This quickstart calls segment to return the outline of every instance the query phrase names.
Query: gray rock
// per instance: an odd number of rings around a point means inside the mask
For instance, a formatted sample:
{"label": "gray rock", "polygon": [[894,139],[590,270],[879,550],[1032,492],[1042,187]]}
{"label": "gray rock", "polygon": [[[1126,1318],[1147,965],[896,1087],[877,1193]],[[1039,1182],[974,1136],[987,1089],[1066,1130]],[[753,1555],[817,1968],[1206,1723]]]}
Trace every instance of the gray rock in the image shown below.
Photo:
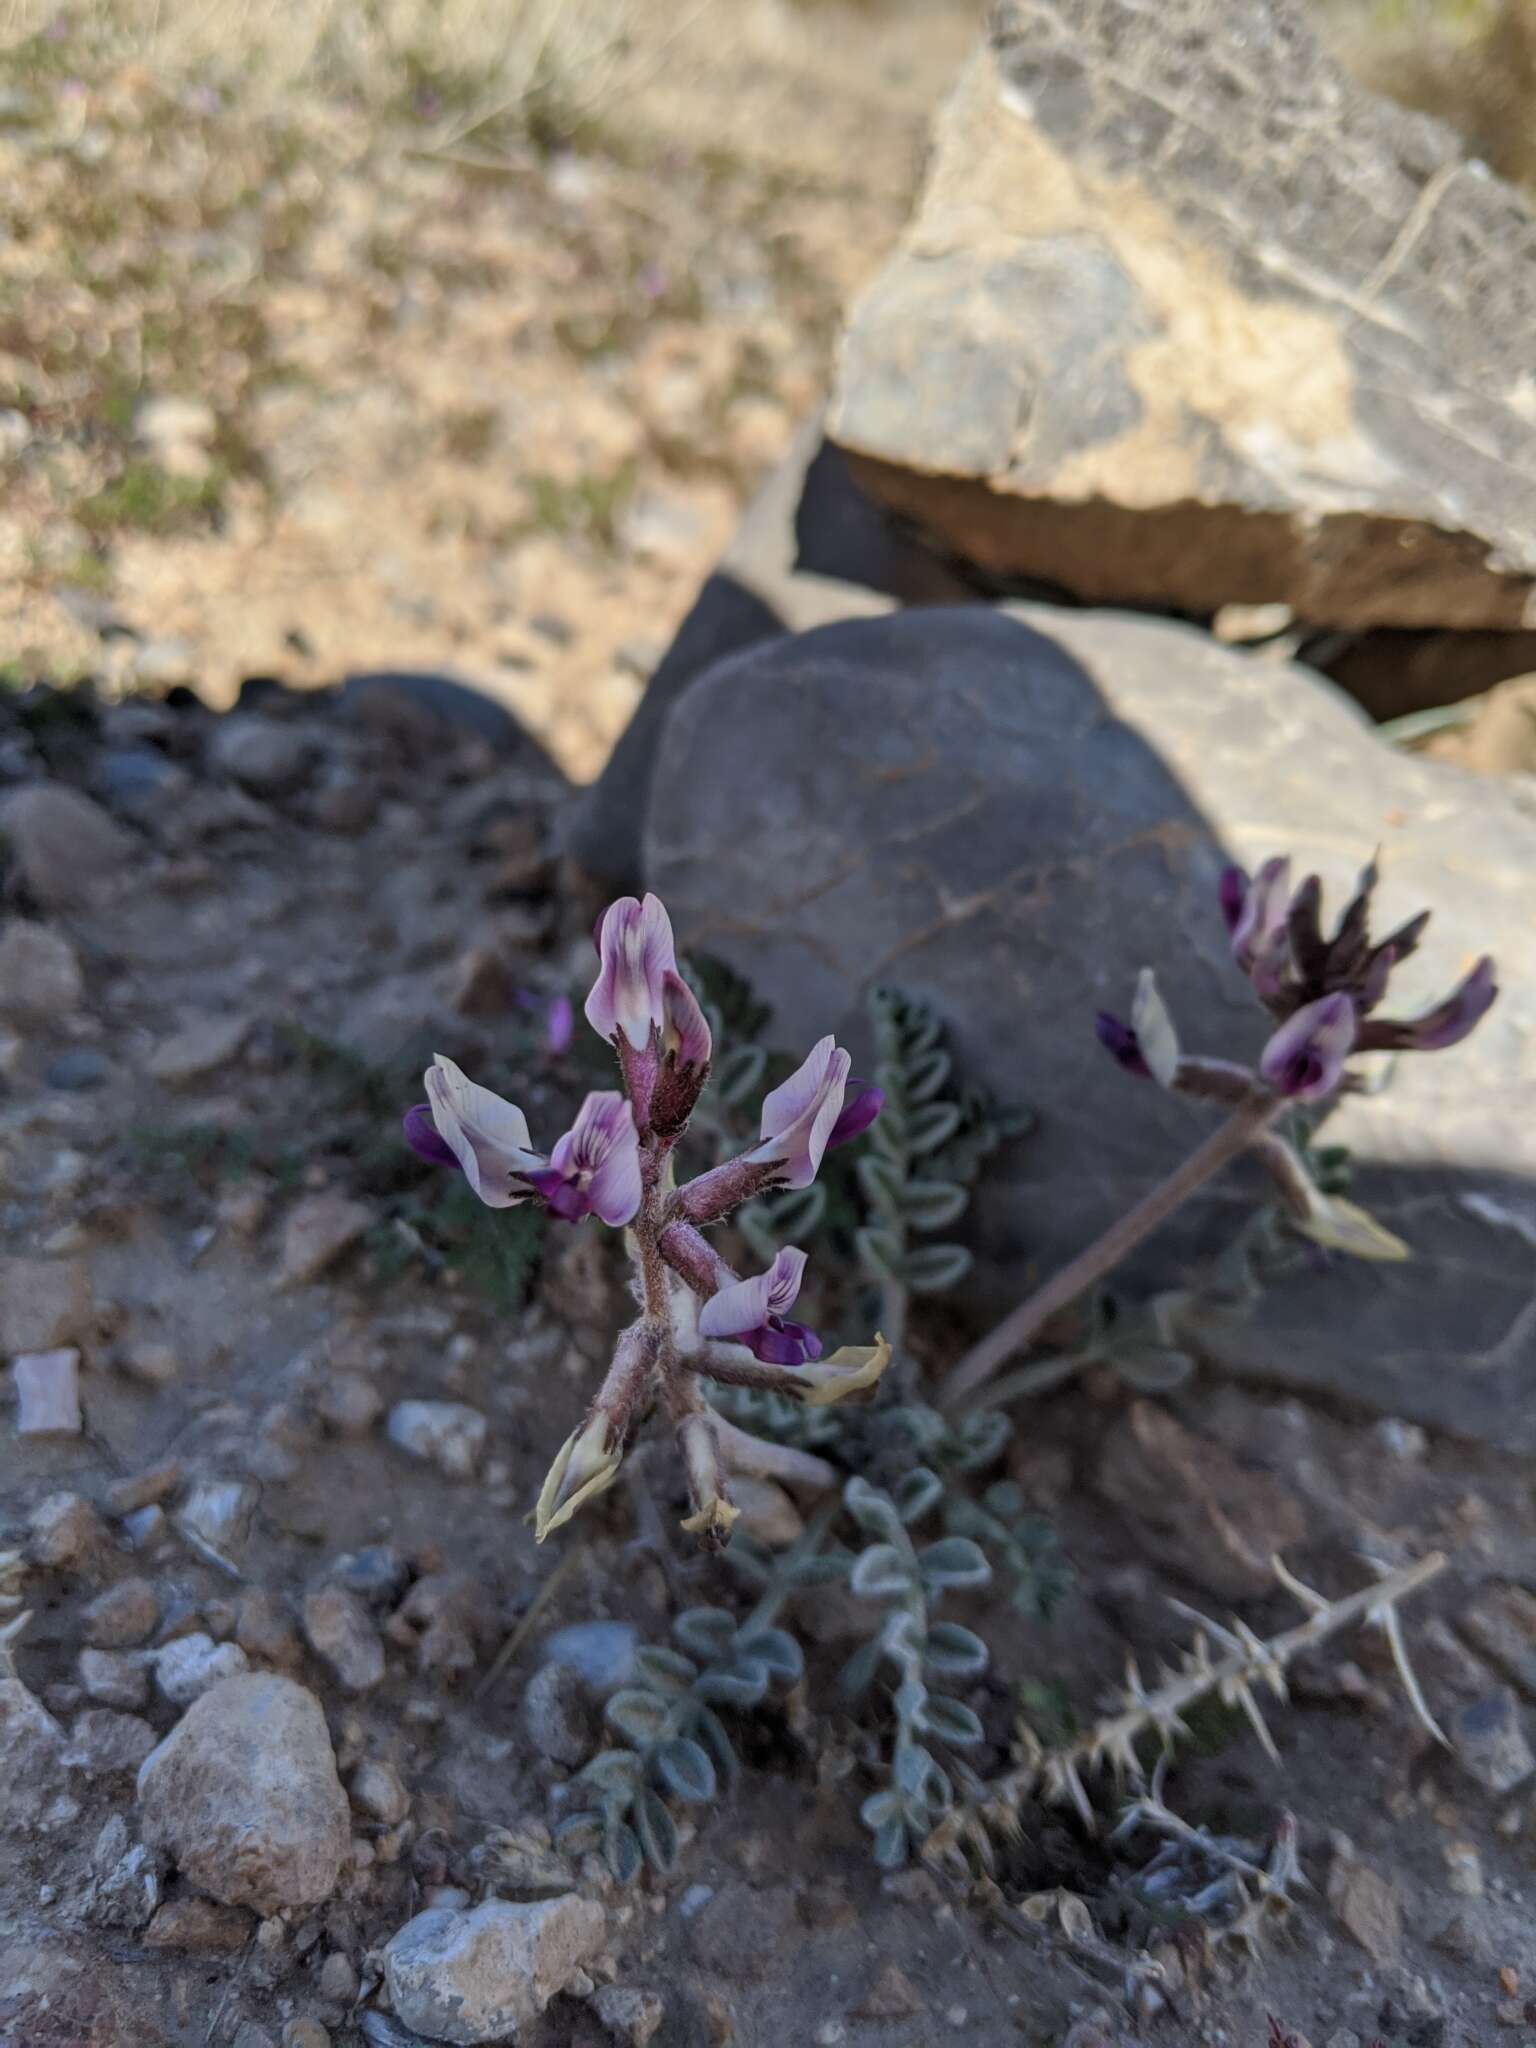
{"label": "gray rock", "polygon": [[188,1880],[218,1900],[269,1915],[289,1906],[318,1904],[334,1891],[350,1846],[349,1808],[338,1778],[323,1711],[312,1693],[284,1676],[249,1674],[228,1679],[198,1699],[144,1764],[137,1779],[143,1839],[170,1853]]}
{"label": "gray rock", "polygon": [[97,1708],[80,1713],[73,1722],[64,1759],[65,1764],[93,1778],[137,1771],[156,1745],[157,1737],[150,1723],[139,1716]]}
{"label": "gray rock", "polygon": [[141,1643],[153,1632],[159,1616],[158,1596],[151,1582],[141,1577],[130,1577],[96,1596],[85,1609],[81,1617],[83,1633],[87,1642],[96,1648],[125,1648]]}
{"label": "gray rock", "polygon": [[77,1343],[92,1333],[94,1303],[90,1267],[84,1257],[68,1256],[59,1258],[0,1257],[0,1355],[50,1352]]}
{"label": "gray rock", "polygon": [[27,1550],[32,1562],[46,1569],[87,1574],[95,1568],[107,1546],[107,1530],[95,1507],[82,1496],[71,1492],[52,1493],[36,1504],[29,1518]]}
{"label": "gray rock", "polygon": [[174,1639],[153,1652],[156,1682],[162,1694],[176,1705],[190,1705],[221,1684],[245,1673],[249,1665],[244,1651],[235,1643],[216,1643],[208,1634],[198,1631]]}
{"label": "gray rock", "polygon": [[131,745],[106,748],[96,761],[92,782],[107,802],[135,819],[153,821],[163,804],[182,793],[189,786],[188,772],[153,745]]}
{"label": "gray rock", "polygon": [[302,1612],[303,1629],[310,1646],[329,1666],[339,1683],[350,1692],[363,1693],[380,1684],[385,1673],[384,1645],[359,1597],[335,1584],[310,1593],[305,1599]]}
{"label": "gray rock", "polygon": [[973,595],[969,586],[851,481],[845,455],[822,443],[820,421],[811,421],[798,435],[789,455],[752,501],[718,569],[709,577],[659,666],[598,782],[577,809],[568,843],[583,867],[617,891],[636,887],[641,874],[641,840],[657,747],[670,710],[693,679],[719,659],[781,636],[851,616],[878,616],[900,603],[929,604],[958,601]]}
{"label": "gray rock", "polygon": [[639,1644],[639,1632],[635,1624],[618,1621],[596,1621],[569,1625],[553,1632],[542,1644],[541,1662],[568,1668],[579,1676],[595,1696],[602,1698],[633,1682],[637,1671],[636,1654]]}
{"label": "gray rock", "polygon": [[155,1047],[146,1064],[146,1071],[155,1079],[173,1087],[201,1079],[236,1058],[250,1033],[253,1021],[251,1017],[212,1015],[190,1021]]}
{"label": "gray rock", "polygon": [[302,1197],[289,1213],[285,1222],[278,1284],[286,1288],[306,1285],[317,1279],[359,1241],[376,1219],[374,1209],[332,1189]]}
{"label": "gray rock", "polygon": [[561,1764],[573,1767],[586,1761],[593,1752],[596,1719],[587,1687],[577,1673],[566,1665],[546,1662],[533,1674],[521,1698],[521,1720],[530,1741],[542,1755]]}
{"label": "gray rock", "polygon": [[1285,602],[1316,623],[1518,627],[1536,622],[1536,506],[1525,480],[1536,465],[1536,422],[1527,399],[1528,339],[1536,310],[1536,216],[1445,128],[1367,94],[1326,58],[1298,0],[1166,0],[1155,21],[1129,18],[1121,0],[1006,0],[992,13],[989,38],[941,116],[924,196],[895,256],[852,312],[828,429],[890,506],[920,519],[955,551],[995,572],[1046,579],[1095,602],[1148,602],[1208,613],[1227,603]]}
{"label": "gray rock", "polygon": [[47,1086],[65,1092],[86,1092],[103,1086],[111,1075],[111,1065],[105,1054],[93,1046],[70,1047],[54,1057],[45,1070],[44,1079]]}
{"label": "gray rock", "polygon": [[161,1900],[161,1883],[158,1859],[144,1844],[128,1845],[126,1825],[119,1814],[105,1824],[93,1852],[94,1881],[85,1901],[85,1916],[92,1925],[136,1931],[148,1925]]}
{"label": "gray rock", "polygon": [[609,2036],[625,2048],[646,2048],[658,2032],[665,2014],[664,2000],[654,1991],[629,1986],[605,1985],[596,1990],[591,2002],[594,2011]]}
{"label": "gray rock", "polygon": [[78,1435],[83,1425],[79,1397],[79,1352],[70,1346],[42,1352],[19,1354],[11,1363],[17,1402],[16,1430],[17,1436]]}
{"label": "gray rock", "polygon": [[394,1766],[385,1760],[370,1757],[358,1765],[350,1780],[351,1799],[357,1810],[369,1819],[385,1826],[392,1826],[404,1819],[410,1810],[410,1795]]}
{"label": "gray rock", "polygon": [[340,1587],[372,1607],[392,1605],[399,1599],[408,1582],[410,1573],[407,1561],[399,1552],[387,1545],[370,1545],[354,1553],[341,1553],[330,1568],[330,1577]]}
{"label": "gray rock", "polygon": [[435,1400],[405,1400],[390,1410],[386,1432],[393,1443],[414,1456],[433,1463],[449,1478],[468,1478],[474,1474],[488,1433],[484,1415],[465,1403]]}
{"label": "gray rock", "polygon": [[34,1023],[55,1023],[79,1010],[84,994],[84,981],[77,954],[63,936],[36,922],[11,918],[0,931],[0,1012]]}
{"label": "gray rock", "polygon": [[259,1495],[259,1488],[249,1480],[229,1478],[209,1478],[196,1481],[189,1490],[176,1518],[178,1526],[215,1550],[225,1560],[237,1559],[246,1544]]}
{"label": "gray rock", "polygon": [[131,866],[137,842],[89,797],[61,785],[43,782],[15,790],[0,803],[0,834],[8,841],[22,879],[32,897],[46,909],[65,908],[86,901],[101,883],[120,876]]}
{"label": "gray rock", "polygon": [[1536,1769],[1536,1758],[1528,1742],[1518,1701],[1509,1688],[1501,1688],[1461,1708],[1453,1717],[1449,1732],[1458,1759],[1467,1773],[1492,1794],[1500,1796],[1523,1784]]}
{"label": "gray rock", "polygon": [[[979,1260],[962,1305],[979,1320],[1012,1304],[1024,1269],[1047,1272],[1079,1250],[1194,1147],[1211,1117],[1119,1071],[1094,1041],[1094,1011],[1126,1009],[1139,967],[1151,965],[1191,1048],[1250,1059],[1263,1043],[1266,1022],[1231,964],[1214,893],[1227,858],[1251,867],[1278,850],[1321,872],[1335,907],[1374,846],[1383,849],[1382,918],[1434,909],[1428,940],[1395,981],[1393,1009],[1411,1012],[1442,994],[1472,954],[1487,948],[1512,968],[1525,952],[1536,815],[1523,793],[1385,747],[1337,692],[1306,670],[1231,652],[1186,627],[1131,617],[1016,606],[919,611],[832,626],[735,656],[699,679],[680,702],[658,757],[647,836],[647,880],[669,904],[681,944],[720,954],[776,1004],[775,1031],[787,1049],[839,1028],[863,1057],[862,996],[873,983],[894,982],[939,1006],[965,1077],[1041,1109],[1040,1132],[997,1155],[971,1226]],[[1343,1261],[1276,1282],[1251,1325],[1211,1325],[1201,1338],[1233,1371],[1346,1393],[1391,1415],[1528,1449],[1536,1444],[1536,1401],[1526,1360],[1536,1241],[1536,1126],[1507,1113],[1536,1083],[1536,1005],[1517,974],[1507,972],[1504,996],[1474,1037],[1450,1053],[1400,1059],[1385,1095],[1342,1103],[1324,1129],[1356,1155],[1355,1197],[1417,1250],[1414,1263],[1387,1267]],[[1246,1167],[1188,1206],[1121,1277],[1156,1286],[1224,1248],[1263,1190]]]}
{"label": "gray rock", "polygon": [[86,1648],[80,1652],[78,1663],[79,1680],[88,1697],[102,1705],[132,1710],[143,1705],[148,1694],[148,1675],[141,1657],[126,1651]]}
{"label": "gray rock", "polygon": [[315,737],[299,725],[240,711],[219,719],[210,736],[206,752],[210,767],[226,775],[253,794],[268,797],[290,793],[303,782],[316,753]]}
{"label": "gray rock", "polygon": [[433,1908],[416,1916],[394,1936],[384,1951],[385,1977],[395,2014],[407,2026],[432,2039],[457,2044],[494,2043],[536,2019],[603,1942],[606,1923],[601,1907],[570,1893],[560,1898],[522,1903],[493,1899],[468,1913]]}
{"label": "gray rock", "polygon": [[398,738],[440,738],[444,728],[455,729],[482,740],[501,753],[527,752],[558,777],[558,772],[508,710],[473,682],[432,672],[382,671],[350,674],[342,685],[342,705],[348,712],[370,726]]}
{"label": "gray rock", "polygon": [[0,1775],[0,1831],[24,1830],[41,1823],[61,1788],[65,1752],[64,1731],[18,1677],[0,1675],[0,1754],[5,1758],[5,1770]]}

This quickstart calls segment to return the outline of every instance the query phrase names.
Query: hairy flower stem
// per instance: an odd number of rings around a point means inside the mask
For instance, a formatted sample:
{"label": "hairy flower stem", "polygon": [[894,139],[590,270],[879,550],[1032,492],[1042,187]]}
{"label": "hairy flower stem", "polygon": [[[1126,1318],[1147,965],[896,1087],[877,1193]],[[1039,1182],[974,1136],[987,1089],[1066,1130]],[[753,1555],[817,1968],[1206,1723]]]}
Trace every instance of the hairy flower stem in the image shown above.
{"label": "hairy flower stem", "polygon": [[1131,1208],[1097,1240],[1016,1307],[1007,1317],[967,1352],[939,1389],[938,1406],[949,1410],[962,1404],[990,1379],[1018,1351],[1037,1336],[1050,1319],[1090,1289],[1218,1173],[1250,1147],[1286,1105],[1279,1097],[1266,1095],[1242,1104],[1171,1174]]}

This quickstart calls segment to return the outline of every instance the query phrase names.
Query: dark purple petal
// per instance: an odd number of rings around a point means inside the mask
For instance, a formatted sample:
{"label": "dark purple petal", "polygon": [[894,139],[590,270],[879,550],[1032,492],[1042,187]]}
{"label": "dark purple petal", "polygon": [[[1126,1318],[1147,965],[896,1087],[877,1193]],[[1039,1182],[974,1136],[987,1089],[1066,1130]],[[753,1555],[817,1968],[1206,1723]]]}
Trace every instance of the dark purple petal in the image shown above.
{"label": "dark purple petal", "polygon": [[1346,906],[1335,934],[1328,948],[1328,978],[1336,988],[1354,977],[1363,962],[1369,946],[1369,921],[1372,895],[1379,881],[1379,872],[1373,860],[1361,874],[1355,893]]}
{"label": "dark purple petal", "polygon": [[1219,885],[1219,905],[1229,936],[1234,934],[1240,919],[1250,882],[1246,871],[1235,865],[1229,865],[1223,870]]}
{"label": "dark purple petal", "polygon": [[1095,1021],[1096,1033],[1101,1044],[1124,1070],[1141,1078],[1151,1078],[1151,1071],[1142,1055],[1136,1033],[1125,1023],[1108,1012],[1098,1012]]}
{"label": "dark purple petal", "polygon": [[1375,948],[1368,958],[1356,994],[1357,1010],[1364,1015],[1375,1009],[1384,998],[1390,977],[1397,963],[1396,953],[1390,944]]}
{"label": "dark purple petal", "polygon": [[403,1133],[407,1143],[418,1156],[431,1163],[457,1168],[459,1163],[454,1153],[439,1133],[433,1120],[430,1105],[423,1103],[412,1107],[405,1114],[402,1121]]}
{"label": "dark purple petal", "polygon": [[1306,877],[1292,896],[1287,914],[1287,934],[1291,957],[1304,989],[1318,987],[1327,964],[1328,949],[1321,930],[1322,883],[1319,875],[1311,874]]}
{"label": "dark purple petal", "polygon": [[548,1213],[558,1220],[574,1223],[581,1221],[592,1212],[593,1205],[588,1192],[565,1172],[554,1168],[540,1170],[526,1175],[527,1182],[544,1200]]}
{"label": "dark purple petal", "polygon": [[846,1084],[843,1107],[827,1138],[827,1149],[832,1149],[852,1141],[870,1127],[880,1114],[885,1102],[885,1091],[874,1084],[852,1077]]}
{"label": "dark purple petal", "polygon": [[1437,1051],[1453,1046],[1467,1037],[1491,1007],[1499,993],[1494,964],[1490,956],[1483,956],[1447,999],[1418,1019],[1400,1021],[1390,1019],[1372,1020],[1362,1034],[1362,1048],[1372,1050]]}
{"label": "dark purple petal", "polygon": [[1430,910],[1424,910],[1406,922],[1383,941],[1378,951],[1392,950],[1396,961],[1400,963],[1412,955],[1418,948],[1431,917]]}
{"label": "dark purple petal", "polygon": [[773,1316],[766,1325],[745,1333],[736,1340],[745,1344],[762,1363],[791,1367],[820,1359],[822,1347],[820,1336],[809,1327]]}

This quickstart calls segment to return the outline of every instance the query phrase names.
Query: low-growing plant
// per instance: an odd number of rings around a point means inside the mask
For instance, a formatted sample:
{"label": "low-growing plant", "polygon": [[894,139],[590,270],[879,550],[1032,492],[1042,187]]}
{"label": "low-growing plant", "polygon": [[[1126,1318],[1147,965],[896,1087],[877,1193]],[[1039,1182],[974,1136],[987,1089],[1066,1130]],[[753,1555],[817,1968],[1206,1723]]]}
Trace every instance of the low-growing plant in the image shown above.
{"label": "low-growing plant", "polygon": [[516,1105],[469,1080],[453,1061],[437,1055],[424,1076],[428,1100],[406,1113],[405,1137],[421,1156],[459,1171],[478,1200],[495,1210],[538,1201],[553,1220],[575,1225],[592,1215],[624,1234],[640,1315],[617,1338],[612,1364],[584,1420],[557,1454],[534,1509],[535,1534],[540,1542],[614,1482],[631,1438],[651,1411],[659,1408],[673,1428],[690,1500],[684,1528],[708,1547],[724,1546],[739,1512],[728,1495],[727,1463],[753,1454],[712,1412],[702,1393],[708,1379],[822,1406],[877,1383],[892,1355],[883,1338],[824,1357],[820,1335],[791,1316],[807,1261],[804,1249],[785,1245],[765,1271],[743,1278],[728,1265],[704,1233],[761,1196],[813,1185],[827,1151],[862,1134],[882,1108],[879,1089],[850,1081],[850,1057],[829,1034],[762,1102],[758,1140],[679,1185],[675,1153],[704,1091],[714,1046],[708,1017],[677,966],[670,921],[659,899],[612,904],[599,925],[599,970],[584,1007],[588,1023],[616,1052],[619,1089],[589,1091],[571,1127],[546,1154],[534,1148],[526,1118]]}
{"label": "low-growing plant", "polygon": [[558,1846],[569,1849],[599,1848],[617,1882],[630,1883],[644,1864],[663,1875],[675,1867],[678,1834],[667,1800],[702,1806],[735,1786],[739,1768],[734,1740],[720,1709],[739,1714],[761,1708],[776,1683],[793,1684],[803,1673],[803,1653],[793,1634],[752,1617],[742,1624],[725,1609],[695,1606],[677,1615],[671,1628],[677,1647],[646,1645],[636,1653],[641,1682],[617,1692],[606,1704],[605,1719],[624,1744],[602,1751],[580,1773],[578,1783],[595,1798],[594,1807],[567,1818],[555,1833]]}

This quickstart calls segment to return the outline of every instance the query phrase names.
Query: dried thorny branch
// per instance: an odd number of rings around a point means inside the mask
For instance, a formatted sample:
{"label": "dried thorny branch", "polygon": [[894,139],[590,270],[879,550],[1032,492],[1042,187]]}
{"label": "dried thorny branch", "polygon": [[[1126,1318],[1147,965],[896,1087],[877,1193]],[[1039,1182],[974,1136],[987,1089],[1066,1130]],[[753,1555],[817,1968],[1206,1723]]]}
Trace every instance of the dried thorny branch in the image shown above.
{"label": "dried thorny branch", "polygon": [[1083,1779],[1108,1767],[1119,1784],[1142,1785],[1147,1777],[1137,1745],[1152,1735],[1165,1755],[1186,1728],[1183,1716],[1207,1695],[1243,1710],[1272,1760],[1279,1755],[1257,1701],[1260,1685],[1281,1701],[1287,1698],[1285,1671],[1294,1657],[1358,1621],[1383,1632],[1415,1716],[1437,1742],[1447,1741],[1430,1712],[1408,1658],[1397,1609],[1402,1600],[1443,1571],[1447,1558],[1437,1551],[1415,1563],[1381,1575],[1376,1583],[1333,1602],[1301,1582],[1276,1559],[1273,1564],[1280,1583],[1308,1610],[1306,1620],[1265,1641],[1238,1618],[1227,1626],[1174,1602],[1198,1627],[1193,1644],[1149,1688],[1132,1658],[1111,1712],[1069,1743],[1047,1748],[1026,1725],[1020,1729],[1019,1762],[959,1804],[930,1834],[924,1852],[931,1858],[952,1859],[968,1850],[989,1866],[991,1838],[1017,1832],[1021,1809],[1032,1800],[1071,1805],[1088,1830],[1097,1824]]}

